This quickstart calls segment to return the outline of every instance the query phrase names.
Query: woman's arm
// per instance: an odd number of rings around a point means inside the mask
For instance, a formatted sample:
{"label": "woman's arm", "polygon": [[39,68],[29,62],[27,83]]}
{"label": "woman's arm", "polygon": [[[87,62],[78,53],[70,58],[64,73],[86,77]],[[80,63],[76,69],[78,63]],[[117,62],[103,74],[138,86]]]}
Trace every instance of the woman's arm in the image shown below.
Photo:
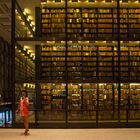
{"label": "woman's arm", "polygon": [[29,101],[28,97],[27,96],[24,100],[25,103],[28,107]]}

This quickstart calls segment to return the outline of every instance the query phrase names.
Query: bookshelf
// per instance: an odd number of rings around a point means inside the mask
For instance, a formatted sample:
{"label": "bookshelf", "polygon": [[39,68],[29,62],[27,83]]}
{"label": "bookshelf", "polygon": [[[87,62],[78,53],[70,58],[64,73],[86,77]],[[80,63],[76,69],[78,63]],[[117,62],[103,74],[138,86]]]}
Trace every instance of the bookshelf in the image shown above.
{"label": "bookshelf", "polygon": [[92,84],[86,83],[84,84],[83,85],[83,109],[92,110],[96,110],[97,108],[97,85],[99,84]]}
{"label": "bookshelf", "polygon": [[122,81],[124,78],[124,80],[128,79],[126,80],[136,81],[140,78],[138,74],[140,70],[139,66],[140,67],[139,61],[140,57],[139,50],[140,49],[139,46],[139,41],[131,41],[127,42],[121,43],[120,52],[120,67],[121,77]]}
{"label": "bookshelf", "polygon": [[[120,66],[120,79],[123,81],[130,80],[134,81],[139,79],[139,75],[138,74],[140,70],[140,66],[139,59],[140,59],[139,52],[140,48],[138,43],[137,41],[129,42],[125,42],[121,43],[120,50],[120,52],[118,52],[117,42],[112,41],[112,42],[97,41],[99,42],[97,43],[85,43],[83,44],[84,41],[80,43],[68,43],[67,54],[66,56],[66,51],[65,53],[66,48],[65,45],[60,44],[56,45],[55,42],[52,46],[47,45],[41,47],[41,57],[40,55],[41,63],[41,79],[54,80],[66,80],[65,77],[65,73],[66,65],[67,63],[68,78],[70,81],[75,79],[76,80],[82,81],[87,80],[87,81],[94,80],[115,80],[117,81],[119,69],[118,69]],[[117,61],[120,56],[120,62]],[[66,57],[67,57],[67,61],[66,62]]]}
{"label": "bookshelf", "polygon": [[[46,110],[54,110],[65,111],[69,121],[76,120],[90,120],[98,122],[121,121],[138,118],[138,113],[135,118],[131,113],[139,109],[139,95],[132,94],[140,90],[138,87],[132,88],[133,83],[139,84],[139,70],[140,72],[139,53],[140,50],[139,45],[139,8],[126,7],[125,5],[120,5],[119,13],[117,7],[117,1],[108,7],[103,5],[97,6],[100,2],[89,4],[91,6],[81,5],[85,2],[78,3],[75,1],[72,2],[68,1],[68,4],[63,7],[55,6],[49,7],[49,2],[46,7],[42,7],[41,18],[41,26],[42,37],[47,37],[47,42],[40,46],[40,50],[37,52],[41,52],[39,57],[41,64],[39,84],[41,85],[41,93],[43,109]],[[62,90],[65,92],[65,98],[61,97]],[[50,46],[49,42],[53,42]],[[60,88],[56,88],[58,84]],[[55,99],[53,96],[56,94]],[[63,87],[64,83],[66,87]]]}
{"label": "bookshelf", "polygon": [[[94,8],[78,7],[74,8],[68,7],[67,10],[67,17],[66,15],[65,8],[42,8],[42,14],[41,12],[42,18],[42,35],[44,35],[50,37],[65,39],[65,24],[67,24],[67,28],[68,40],[76,39],[83,40],[101,39],[108,40],[112,39],[113,40],[117,40],[118,29],[119,31],[120,29],[120,39],[134,38],[138,39],[139,37],[139,21],[140,23],[139,17],[140,9],[136,8],[120,8],[120,28],[119,30],[118,27],[118,22],[117,17],[118,19],[117,9],[113,7],[114,8]],[[65,22],[65,20],[66,16],[67,18]]]}
{"label": "bookshelf", "polygon": [[64,45],[59,45],[53,44],[55,45],[42,46],[41,49],[41,57],[40,55],[41,63],[41,79],[54,80],[63,80],[65,75],[64,70],[65,72],[65,49],[66,49]]}
{"label": "bookshelf", "polygon": [[[116,39],[117,35],[117,28],[118,30],[117,21],[117,10],[113,8],[108,9],[106,8],[83,8],[78,7],[76,8],[67,8],[67,17],[66,22],[65,21],[66,16],[65,9],[66,8],[61,9],[59,8],[51,9],[43,8],[42,11],[41,16],[42,14],[42,35],[54,37],[55,39],[56,35],[58,35],[64,39],[65,39],[65,23],[66,23],[67,23],[67,28],[68,40],[74,39],[85,40],[92,40],[92,38],[99,38],[110,39],[108,38]],[[57,20],[56,18],[57,16]],[[54,28],[55,26],[55,30]]]}
{"label": "bookshelf", "polygon": [[[122,119],[126,119],[126,115],[127,116],[130,122],[134,120],[134,119],[138,119],[139,117],[139,111],[138,111],[140,107],[139,105],[140,103],[140,96],[139,92],[140,84],[138,83],[121,83],[121,107],[120,105],[122,112],[121,110],[121,115]],[[128,115],[125,114],[127,113]]]}
{"label": "bookshelf", "polygon": [[29,59],[27,55],[26,57],[26,54],[19,49],[16,48],[15,51],[16,52],[15,55],[15,69],[16,73],[15,71],[16,76],[15,74],[16,81],[20,82],[18,81],[22,80],[30,80],[30,81],[34,79],[35,77],[35,66],[34,62]]}
{"label": "bookshelf", "polygon": [[65,71],[67,65],[68,79],[69,81],[78,80],[76,81],[94,80],[98,80],[96,79],[103,80],[107,80],[109,79],[116,80],[118,75],[118,55],[117,44],[116,42],[112,42],[108,43],[100,41],[97,43],[85,43],[81,41],[81,43],[75,42],[77,43],[68,43],[67,54],[65,44],[60,44],[54,43],[50,45],[45,45],[40,47],[41,51],[39,58],[41,61],[41,67],[40,76],[43,81],[43,79],[50,80],[66,80],[66,75]]}
{"label": "bookshelf", "polygon": [[51,109],[57,110],[61,110],[65,109],[65,84],[57,84],[53,83],[50,83],[46,84],[41,84],[41,90],[42,102],[42,106],[43,110],[53,110]]}
{"label": "bookshelf", "polygon": [[42,34],[47,37],[48,37],[52,38],[50,37],[58,38],[59,35],[59,38],[64,38],[65,36],[65,9],[63,8],[47,8],[49,9],[43,8],[42,11],[41,15],[42,23]]}
{"label": "bookshelf", "polygon": [[140,23],[139,17],[140,9],[138,8],[121,8],[120,11],[120,27],[121,39],[131,38],[135,38],[138,39],[139,37],[139,21]]}

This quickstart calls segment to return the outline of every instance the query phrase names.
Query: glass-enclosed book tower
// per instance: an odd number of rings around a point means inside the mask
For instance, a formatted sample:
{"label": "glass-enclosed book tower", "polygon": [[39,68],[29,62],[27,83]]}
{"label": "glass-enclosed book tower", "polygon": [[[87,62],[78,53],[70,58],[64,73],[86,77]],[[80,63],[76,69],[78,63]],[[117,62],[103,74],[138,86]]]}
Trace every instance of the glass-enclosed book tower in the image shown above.
{"label": "glass-enclosed book tower", "polygon": [[35,122],[36,126],[45,127],[116,127],[122,127],[137,126],[140,122],[140,3],[136,0],[112,0],[55,0],[51,1],[41,0],[41,6],[36,8],[36,39],[39,38],[42,42],[34,46],[35,48],[35,69],[36,75],[34,85],[35,83]]}

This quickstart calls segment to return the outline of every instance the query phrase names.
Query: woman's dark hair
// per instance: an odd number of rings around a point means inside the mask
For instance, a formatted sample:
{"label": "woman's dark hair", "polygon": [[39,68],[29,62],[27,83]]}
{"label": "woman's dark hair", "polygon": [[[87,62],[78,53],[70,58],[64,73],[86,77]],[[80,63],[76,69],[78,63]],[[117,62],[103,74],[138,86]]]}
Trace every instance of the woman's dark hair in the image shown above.
{"label": "woman's dark hair", "polygon": [[28,95],[27,90],[22,90],[21,93],[25,93],[25,98],[29,96]]}

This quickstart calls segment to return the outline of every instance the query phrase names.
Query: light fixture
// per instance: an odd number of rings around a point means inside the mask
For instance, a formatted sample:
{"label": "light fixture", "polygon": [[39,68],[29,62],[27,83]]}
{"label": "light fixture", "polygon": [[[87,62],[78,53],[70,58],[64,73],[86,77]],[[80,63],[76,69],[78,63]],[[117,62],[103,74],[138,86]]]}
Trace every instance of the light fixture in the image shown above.
{"label": "light fixture", "polygon": [[30,36],[31,32],[30,31],[27,32]]}
{"label": "light fixture", "polygon": [[24,46],[23,49],[25,52],[27,50]]}
{"label": "light fixture", "polygon": [[45,5],[47,3],[45,2],[41,2],[41,5]]}
{"label": "light fixture", "polygon": [[28,18],[31,20],[32,20],[32,18],[29,14]]}
{"label": "light fixture", "polygon": [[138,0],[136,0],[135,3],[139,3],[140,1]]}
{"label": "light fixture", "polygon": [[30,54],[30,52],[31,51],[27,50],[27,54]]}
{"label": "light fixture", "polygon": [[35,31],[35,27],[33,27],[33,31]]}
{"label": "light fixture", "polygon": [[21,16],[19,14],[18,16],[19,20],[22,20]]}
{"label": "light fixture", "polygon": [[25,25],[25,24],[22,20],[21,23],[24,27]]}
{"label": "light fixture", "polygon": [[29,15],[27,18],[28,21],[30,21]]}
{"label": "light fixture", "polygon": [[35,60],[35,56],[34,55],[33,60]]}
{"label": "light fixture", "polygon": [[30,25],[32,28],[34,26],[31,22]]}
{"label": "light fixture", "polygon": [[24,12],[25,14],[29,14],[29,10],[26,8],[25,7]]}
{"label": "light fixture", "polygon": [[15,13],[18,14],[17,8],[16,10],[15,8]]}
{"label": "light fixture", "polygon": [[26,15],[26,13],[27,12],[23,11],[23,14]]}
{"label": "light fixture", "polygon": [[130,87],[132,85],[140,85],[139,83],[130,83]]}
{"label": "light fixture", "polygon": [[65,43],[65,41],[61,41],[61,43]]}
{"label": "light fixture", "polygon": [[72,43],[72,41],[68,41],[68,43]]}

